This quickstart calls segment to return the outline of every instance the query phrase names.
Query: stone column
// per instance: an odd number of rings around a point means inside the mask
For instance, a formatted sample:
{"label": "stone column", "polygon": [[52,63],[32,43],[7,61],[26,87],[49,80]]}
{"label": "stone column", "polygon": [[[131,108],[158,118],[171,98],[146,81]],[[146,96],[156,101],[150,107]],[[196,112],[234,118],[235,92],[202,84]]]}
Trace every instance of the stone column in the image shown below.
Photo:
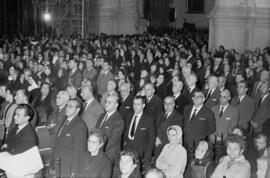
{"label": "stone column", "polygon": [[242,53],[244,49],[254,49],[257,47],[263,48],[269,45],[270,39],[270,0],[216,0],[215,6],[209,16],[209,49],[210,51],[216,48],[220,45],[224,45],[228,49],[234,48]]}

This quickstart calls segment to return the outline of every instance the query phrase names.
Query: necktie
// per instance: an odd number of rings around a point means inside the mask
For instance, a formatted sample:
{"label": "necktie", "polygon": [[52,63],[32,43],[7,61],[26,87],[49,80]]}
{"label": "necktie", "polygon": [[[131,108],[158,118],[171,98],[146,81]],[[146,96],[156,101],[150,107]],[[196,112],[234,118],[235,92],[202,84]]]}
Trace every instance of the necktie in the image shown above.
{"label": "necktie", "polygon": [[207,95],[206,99],[207,101],[210,96],[211,96],[212,90],[209,90],[208,94]]}
{"label": "necktie", "polygon": [[136,114],[131,128],[130,136],[133,137],[134,137],[136,124],[137,122],[137,117],[138,117]]}
{"label": "necktie", "polygon": [[257,87],[256,93],[258,93],[261,87],[261,82],[258,86],[258,89]]}
{"label": "necktie", "polygon": [[220,119],[221,118],[223,114],[223,111],[224,107],[221,107],[219,114]]}
{"label": "necktie", "polygon": [[87,106],[87,102],[84,102],[83,107],[83,112],[85,110]]}
{"label": "necktie", "polygon": [[107,119],[108,118],[108,114],[106,114],[102,121],[100,125],[100,127],[101,129],[104,123]]}
{"label": "necktie", "polygon": [[258,103],[257,108],[257,110],[260,106],[263,100],[264,95],[263,97],[262,95]]}
{"label": "necktie", "polygon": [[169,118],[168,117],[168,113],[166,111],[165,115],[165,119]]}
{"label": "necktie", "polygon": [[66,120],[64,124],[62,126],[59,131],[58,136],[59,137],[63,129],[67,124],[68,126],[69,120]]}
{"label": "necktie", "polygon": [[194,109],[193,113],[190,118],[191,121],[196,115],[197,109]]}
{"label": "necktie", "polygon": [[237,103],[237,105],[239,105],[241,101],[239,96]]}

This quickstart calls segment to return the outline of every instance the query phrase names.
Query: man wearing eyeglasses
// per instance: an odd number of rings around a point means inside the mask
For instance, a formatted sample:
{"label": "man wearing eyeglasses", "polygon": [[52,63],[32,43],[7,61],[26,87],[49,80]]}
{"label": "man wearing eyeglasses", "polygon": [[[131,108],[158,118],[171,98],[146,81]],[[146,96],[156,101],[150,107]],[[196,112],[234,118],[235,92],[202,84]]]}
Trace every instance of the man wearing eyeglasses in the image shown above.
{"label": "man wearing eyeglasses", "polygon": [[202,91],[196,91],[193,96],[192,98],[193,102],[193,105],[187,106],[184,111],[184,142],[186,147],[189,152],[191,148],[195,148],[197,144],[200,140],[204,140],[211,134],[216,130],[216,127],[214,114],[209,108],[204,105],[205,97]]}

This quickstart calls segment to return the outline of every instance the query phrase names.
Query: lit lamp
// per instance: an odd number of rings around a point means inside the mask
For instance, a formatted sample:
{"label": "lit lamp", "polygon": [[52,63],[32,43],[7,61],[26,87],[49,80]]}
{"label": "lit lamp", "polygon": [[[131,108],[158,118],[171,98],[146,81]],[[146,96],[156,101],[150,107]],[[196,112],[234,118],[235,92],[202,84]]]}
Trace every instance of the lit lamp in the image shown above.
{"label": "lit lamp", "polygon": [[47,22],[51,20],[51,14],[49,12],[45,12],[44,16],[43,16],[45,21]]}

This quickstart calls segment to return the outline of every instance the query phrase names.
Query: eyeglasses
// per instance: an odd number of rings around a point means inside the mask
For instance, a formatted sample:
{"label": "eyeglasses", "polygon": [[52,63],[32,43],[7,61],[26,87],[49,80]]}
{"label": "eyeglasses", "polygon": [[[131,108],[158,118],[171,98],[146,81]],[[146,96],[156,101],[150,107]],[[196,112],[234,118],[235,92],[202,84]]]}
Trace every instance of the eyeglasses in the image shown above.
{"label": "eyeglasses", "polygon": [[191,98],[204,98],[204,96],[200,95],[195,95]]}

